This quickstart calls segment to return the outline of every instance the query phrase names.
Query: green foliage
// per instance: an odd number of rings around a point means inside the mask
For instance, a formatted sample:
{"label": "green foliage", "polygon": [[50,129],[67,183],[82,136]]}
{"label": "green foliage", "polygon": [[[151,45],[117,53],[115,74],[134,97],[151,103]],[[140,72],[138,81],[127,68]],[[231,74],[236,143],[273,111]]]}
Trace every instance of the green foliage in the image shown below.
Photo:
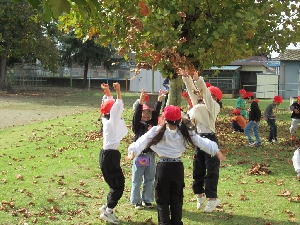
{"label": "green foliage", "polygon": [[[55,40],[51,37],[51,33],[55,28],[49,24],[45,24],[42,19],[42,15],[39,10],[35,9],[27,2],[23,1],[15,3],[11,0],[4,0],[0,2],[0,32],[1,36],[0,47],[0,64],[4,64],[7,62],[24,62],[22,61],[34,62],[38,59],[46,69],[55,72],[58,70],[58,60],[59,58]],[[6,81],[6,71],[1,71],[0,74],[1,82]]]}

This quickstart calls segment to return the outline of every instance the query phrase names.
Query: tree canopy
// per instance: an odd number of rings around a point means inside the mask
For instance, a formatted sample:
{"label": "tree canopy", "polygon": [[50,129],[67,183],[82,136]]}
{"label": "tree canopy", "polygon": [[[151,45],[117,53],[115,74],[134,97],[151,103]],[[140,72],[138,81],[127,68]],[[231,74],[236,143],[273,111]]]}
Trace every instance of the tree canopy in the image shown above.
{"label": "tree canopy", "polygon": [[107,1],[87,0],[50,0],[46,1],[38,0],[27,0],[34,5],[43,4],[44,14],[44,19],[59,18],[61,28],[67,31],[75,29],[78,36],[89,38],[96,35],[104,46],[110,44],[119,49],[120,55],[134,50],[137,60],[146,62],[161,69],[171,66],[176,68],[190,61],[199,69],[208,68],[213,65],[218,66],[224,65],[232,61],[261,53],[267,54],[273,51],[278,52],[284,50],[289,44],[299,42],[299,25],[300,9],[294,1],[261,0],[257,1],[231,0],[216,1],[212,0],[201,1],[193,0],[177,1],[173,0],[167,1],[141,0],[137,1],[125,0],[111,0]]}
{"label": "tree canopy", "polygon": [[46,68],[54,72],[58,70],[59,56],[55,41],[51,36],[56,27],[44,22],[42,18],[42,13],[32,7],[28,2],[24,1],[15,4],[12,0],[1,0],[0,3],[0,78],[0,84],[1,88],[7,88],[9,85],[7,79],[7,67],[10,59],[14,59],[14,61],[21,62],[26,61],[35,62],[37,58]]}

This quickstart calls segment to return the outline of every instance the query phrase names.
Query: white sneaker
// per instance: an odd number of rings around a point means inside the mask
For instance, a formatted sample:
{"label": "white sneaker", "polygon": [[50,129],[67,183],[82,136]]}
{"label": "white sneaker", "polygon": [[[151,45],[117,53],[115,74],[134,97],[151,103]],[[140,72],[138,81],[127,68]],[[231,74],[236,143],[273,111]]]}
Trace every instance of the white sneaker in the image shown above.
{"label": "white sneaker", "polygon": [[220,203],[221,202],[220,199],[216,198],[215,200],[209,200],[206,206],[204,211],[210,213],[208,212],[213,212]]}
{"label": "white sneaker", "polygon": [[119,224],[120,222],[117,217],[116,217],[114,213],[109,214],[106,212],[104,212],[100,214],[100,218],[109,222],[113,224]]}
{"label": "white sneaker", "polygon": [[99,209],[101,212],[102,213],[106,212],[107,205],[105,204],[106,205],[102,205]]}
{"label": "white sneaker", "polygon": [[203,208],[205,206],[205,202],[206,198],[204,194],[203,196],[199,198],[198,196],[197,201],[197,208],[198,210]]}

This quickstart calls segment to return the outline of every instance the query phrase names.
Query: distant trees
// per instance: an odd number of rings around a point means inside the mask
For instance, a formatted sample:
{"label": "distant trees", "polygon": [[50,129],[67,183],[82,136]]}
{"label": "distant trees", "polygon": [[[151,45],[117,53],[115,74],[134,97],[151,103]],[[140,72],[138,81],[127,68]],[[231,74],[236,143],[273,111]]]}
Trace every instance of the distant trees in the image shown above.
{"label": "distant trees", "polygon": [[34,8],[26,1],[21,1],[16,3],[12,0],[1,0],[0,3],[0,75],[0,89],[12,90],[8,81],[7,72],[7,68],[10,63],[27,61],[34,62],[38,59],[46,69],[55,72],[58,70],[59,58],[59,52],[56,46],[57,46],[56,39],[54,38],[57,27],[50,23],[46,23],[42,18],[42,12]]}
{"label": "distant trees", "polygon": [[84,66],[84,77],[82,87],[86,87],[87,83],[87,79],[88,69],[90,64],[97,65],[104,64],[107,70],[111,64],[110,60],[115,53],[114,49],[110,47],[104,47],[96,43],[93,38],[87,40],[83,40],[83,38],[77,38],[73,32],[68,33],[70,34],[64,35],[60,38],[59,46],[61,53],[61,63],[70,67],[75,63],[81,66]]}

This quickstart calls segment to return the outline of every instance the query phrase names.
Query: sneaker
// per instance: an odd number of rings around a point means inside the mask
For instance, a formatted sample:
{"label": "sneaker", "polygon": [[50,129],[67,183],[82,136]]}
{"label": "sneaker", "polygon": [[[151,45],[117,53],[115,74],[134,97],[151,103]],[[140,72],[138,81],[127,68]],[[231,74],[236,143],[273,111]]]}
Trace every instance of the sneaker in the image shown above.
{"label": "sneaker", "polygon": [[100,214],[100,218],[109,222],[113,224],[119,224],[120,222],[117,217],[116,217],[114,213],[109,214],[106,212],[104,212]]}
{"label": "sneaker", "polygon": [[247,146],[251,146],[255,145],[255,142],[249,142]]}
{"label": "sneaker", "polygon": [[155,207],[151,204],[153,203],[148,203],[144,202],[143,206],[146,208],[153,208]]}
{"label": "sneaker", "polygon": [[102,212],[101,213],[107,212],[106,211],[107,205],[105,204],[106,205],[101,205],[103,206],[98,209]]}
{"label": "sneaker", "polygon": [[203,208],[205,206],[205,202],[206,198],[204,194],[202,197],[197,197],[197,208],[198,210]]}
{"label": "sneaker", "polygon": [[138,209],[143,209],[144,207],[142,203],[143,202],[138,202],[135,204],[135,208]]}
{"label": "sneaker", "polygon": [[290,138],[290,140],[295,140],[295,139],[294,135],[291,135]]}
{"label": "sneaker", "polygon": [[204,211],[207,212],[213,212],[220,203],[220,199],[216,198],[215,200],[209,200],[206,206]]}
{"label": "sneaker", "polygon": [[272,140],[273,143],[278,143],[278,140]]}
{"label": "sneaker", "polygon": [[261,143],[256,143],[255,147],[262,147]]}

